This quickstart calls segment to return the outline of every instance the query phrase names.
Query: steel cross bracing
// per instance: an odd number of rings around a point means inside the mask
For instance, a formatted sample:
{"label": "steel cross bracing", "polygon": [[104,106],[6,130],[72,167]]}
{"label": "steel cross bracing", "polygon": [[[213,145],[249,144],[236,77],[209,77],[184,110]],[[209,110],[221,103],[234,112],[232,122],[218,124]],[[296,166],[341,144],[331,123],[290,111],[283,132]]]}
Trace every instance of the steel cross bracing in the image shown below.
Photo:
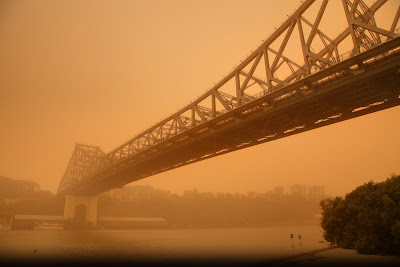
{"label": "steel cross bracing", "polygon": [[[343,11],[346,19],[346,28],[334,38],[330,38],[319,27],[327,11],[329,0],[323,0],[318,3],[314,0],[306,0],[287,20],[229,74],[204,94],[177,112],[149,128],[105,155],[98,147],[77,145],[58,190],[60,194],[74,191],[77,184],[83,185],[93,179],[116,172],[120,169],[145,159],[151,155],[172,149],[189,140],[195,142],[198,136],[226,127],[232,122],[240,121],[254,113],[277,110],[278,105],[309,95],[313,95],[321,88],[349,78],[354,79],[373,67],[388,64],[398,56],[400,48],[398,23],[400,15],[400,3],[397,2],[397,10],[389,27],[385,29],[376,24],[375,13],[390,1],[378,0],[369,7],[361,0],[342,0]],[[318,123],[331,119],[342,117],[347,113],[343,109],[335,115],[326,117],[316,113],[313,119],[308,119],[307,123],[298,116],[281,115],[277,122],[262,126],[264,135],[260,140],[276,138],[277,132],[274,125],[278,125],[286,133],[300,130],[312,124],[311,128]],[[363,99],[359,91],[359,100],[352,96],[354,102],[346,107],[350,113],[359,108],[372,108],[380,104],[392,106],[397,105],[398,97],[398,89],[391,88],[388,92],[382,89],[379,97]],[[156,170],[139,175],[138,179],[213,156],[231,151],[230,144],[214,146],[223,149],[187,160],[187,158],[177,164],[167,164]],[[299,44],[297,54],[301,56],[301,62],[285,54],[288,43],[294,37]],[[318,4],[317,13],[312,23],[302,15]],[[324,99],[323,105],[335,110],[335,100]],[[224,93],[225,87],[233,87],[234,94]],[[351,39],[351,47],[343,46],[346,50],[342,51],[342,44]],[[302,123],[292,129],[285,129],[297,121]],[[273,129],[274,134],[266,135],[265,127]],[[235,146],[235,150],[249,145],[242,143]],[[132,179],[124,178],[120,185],[132,181]],[[319,52],[315,52],[313,46],[317,47],[319,41],[320,47]],[[115,184],[106,186],[105,190],[119,185]],[[287,78],[279,78],[284,73]],[[255,129],[258,135],[261,130]],[[391,99],[397,99],[394,103]]]}
{"label": "steel cross bracing", "polygon": [[94,172],[96,167],[96,162],[105,155],[98,147],[81,144],[76,144],[75,149],[71,158],[68,166],[63,178],[60,183],[59,188],[64,188],[69,184],[74,183],[80,180],[86,176],[88,172]]}

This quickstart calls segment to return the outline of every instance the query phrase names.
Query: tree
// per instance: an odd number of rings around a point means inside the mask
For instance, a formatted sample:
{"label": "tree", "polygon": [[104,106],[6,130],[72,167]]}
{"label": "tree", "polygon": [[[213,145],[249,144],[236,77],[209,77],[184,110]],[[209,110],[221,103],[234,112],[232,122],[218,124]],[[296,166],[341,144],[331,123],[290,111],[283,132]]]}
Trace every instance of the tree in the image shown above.
{"label": "tree", "polygon": [[321,225],[324,231],[324,239],[343,248],[354,248],[359,252],[365,254],[390,253],[400,254],[400,176],[393,175],[385,181],[380,183],[368,182],[349,193],[343,198],[338,197],[321,201],[322,217]]}

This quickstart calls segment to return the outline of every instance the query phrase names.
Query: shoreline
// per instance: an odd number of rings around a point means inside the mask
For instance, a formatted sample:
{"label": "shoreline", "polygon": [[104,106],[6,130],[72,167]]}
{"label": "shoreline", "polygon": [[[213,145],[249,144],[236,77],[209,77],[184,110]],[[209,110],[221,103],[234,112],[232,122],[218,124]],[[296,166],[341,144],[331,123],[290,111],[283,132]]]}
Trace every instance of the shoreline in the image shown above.
{"label": "shoreline", "polygon": [[265,264],[270,265],[278,264],[280,263],[284,263],[288,261],[291,261],[298,258],[306,257],[315,255],[315,254],[330,250],[338,248],[339,247],[335,245],[333,246],[321,249],[309,251],[309,252],[302,253],[294,255],[288,256],[281,258],[276,259],[265,262]]}
{"label": "shoreline", "polygon": [[308,226],[320,226],[319,222],[311,221],[304,222],[278,222],[263,224],[248,224],[244,225],[234,224],[229,225],[229,224],[224,225],[212,224],[171,224],[163,226],[138,226],[128,227],[120,226],[110,227],[95,225],[91,225],[89,228],[88,225],[78,226],[80,225],[74,225],[65,227],[65,224],[55,224],[50,227],[42,227],[42,224],[36,225],[30,224],[14,226],[15,225],[3,225],[0,230],[133,230],[156,229],[210,229],[243,228],[256,228],[271,227],[275,227]]}
{"label": "shoreline", "polygon": [[400,266],[400,255],[372,255],[360,254],[354,249],[344,249],[334,245],[333,246],[326,248],[281,258],[261,263],[267,266],[291,266],[295,265],[306,266],[326,266],[342,264],[349,264],[353,266],[361,265],[366,266]]}

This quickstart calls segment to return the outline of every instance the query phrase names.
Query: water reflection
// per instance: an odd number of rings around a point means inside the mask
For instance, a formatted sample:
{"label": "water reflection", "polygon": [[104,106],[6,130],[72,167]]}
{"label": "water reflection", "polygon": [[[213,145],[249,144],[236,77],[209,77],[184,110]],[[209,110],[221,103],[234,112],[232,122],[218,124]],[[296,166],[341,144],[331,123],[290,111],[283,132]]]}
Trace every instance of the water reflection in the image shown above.
{"label": "water reflection", "polygon": [[[322,237],[322,229],[318,225],[290,226],[246,228],[183,229],[149,229],[127,230],[42,230],[35,231],[23,230],[0,231],[0,254],[1,258],[18,259],[77,259],[96,260],[103,259],[156,261],[171,260],[234,260],[263,261],[293,255],[327,247],[327,243],[321,243]],[[294,238],[290,239],[290,233],[294,233]],[[296,238],[301,234],[301,239]]]}

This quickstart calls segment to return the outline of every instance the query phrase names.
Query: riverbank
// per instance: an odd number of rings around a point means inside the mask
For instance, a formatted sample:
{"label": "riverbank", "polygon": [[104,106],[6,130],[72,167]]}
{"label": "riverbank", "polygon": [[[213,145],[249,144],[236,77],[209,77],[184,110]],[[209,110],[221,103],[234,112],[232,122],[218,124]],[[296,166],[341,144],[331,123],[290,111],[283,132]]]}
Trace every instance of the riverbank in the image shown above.
{"label": "riverbank", "polygon": [[[118,222],[120,221],[115,220],[116,224],[111,227],[102,223],[95,224],[85,223],[83,225],[67,221],[56,223],[50,223],[39,221],[36,222],[30,221],[23,223],[4,225],[0,224],[0,230],[63,230],[61,229],[70,230],[122,230],[159,229],[208,229],[241,228],[254,228],[292,226],[320,226],[320,221],[302,221],[298,222],[290,221],[259,224],[168,224],[166,221],[161,224],[152,224],[147,222],[139,224],[138,223],[129,225],[123,224],[124,221]],[[129,217],[124,220],[138,221],[143,218],[133,217]]]}
{"label": "riverbank", "polygon": [[271,261],[266,263],[265,266],[332,266],[336,265],[357,266],[400,266],[400,256],[390,255],[369,255],[359,254],[355,249],[344,249],[335,247],[328,248],[317,250],[292,256]]}

